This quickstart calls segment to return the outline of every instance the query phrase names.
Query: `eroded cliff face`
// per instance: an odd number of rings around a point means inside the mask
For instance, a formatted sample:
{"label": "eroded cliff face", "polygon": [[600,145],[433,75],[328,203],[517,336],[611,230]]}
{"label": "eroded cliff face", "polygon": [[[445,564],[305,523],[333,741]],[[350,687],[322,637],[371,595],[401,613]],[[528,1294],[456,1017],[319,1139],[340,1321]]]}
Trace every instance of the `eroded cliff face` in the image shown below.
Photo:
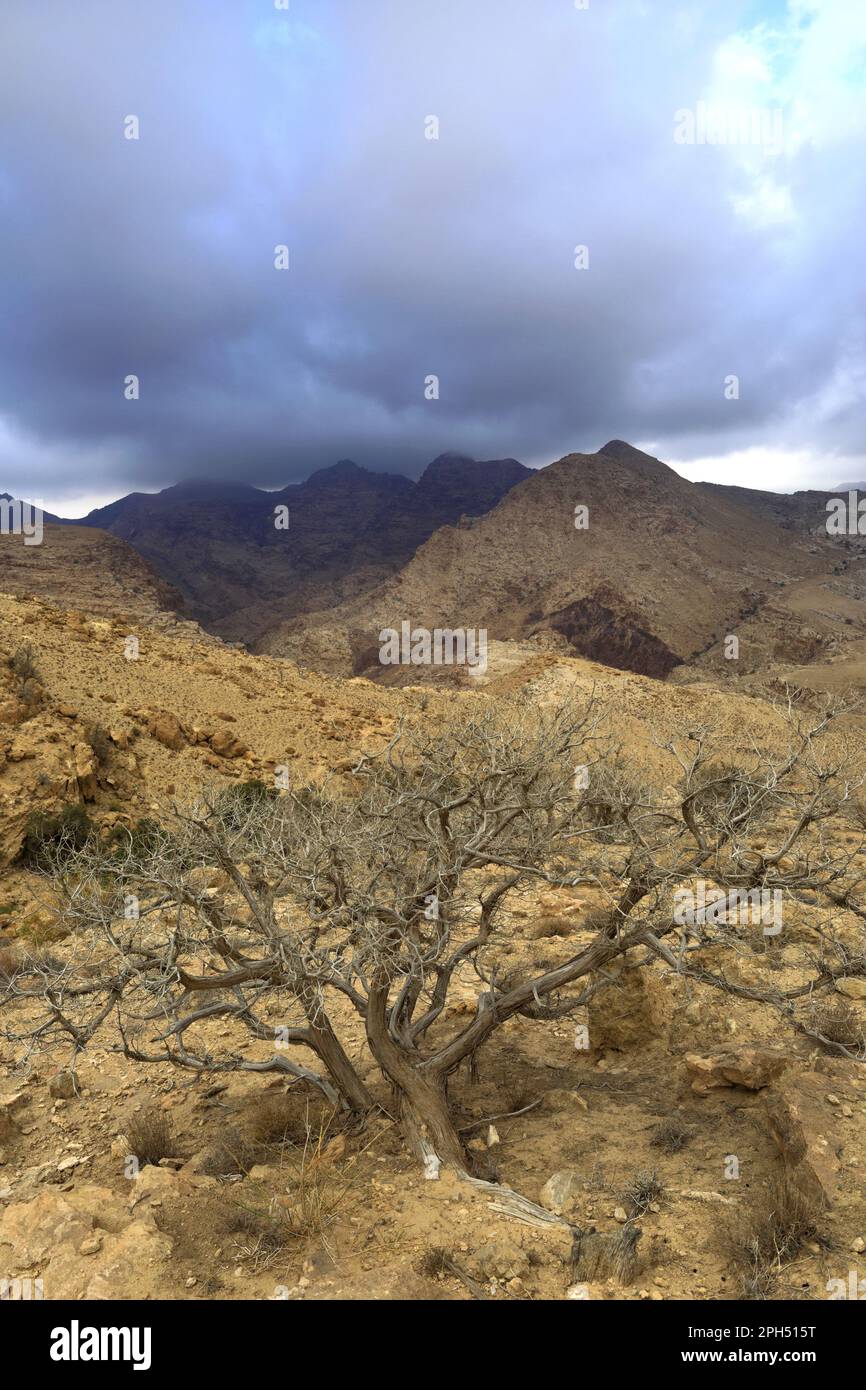
{"label": "eroded cliff face", "polygon": [[547,624],[552,630],[564,636],[577,654],[611,667],[661,679],[682,662],[682,658],[643,626],[639,615],[629,608],[613,590],[605,588],[573,603],[548,617]]}

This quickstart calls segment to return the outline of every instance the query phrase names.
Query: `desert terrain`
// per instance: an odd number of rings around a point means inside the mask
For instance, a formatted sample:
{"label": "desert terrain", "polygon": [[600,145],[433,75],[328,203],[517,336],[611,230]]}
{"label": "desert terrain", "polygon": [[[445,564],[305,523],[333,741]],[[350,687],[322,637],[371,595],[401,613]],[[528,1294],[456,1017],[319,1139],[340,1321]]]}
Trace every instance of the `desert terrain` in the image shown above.
{"label": "desert terrain", "polygon": [[[279,620],[251,651],[194,621],[177,590],[125,541],[94,527],[48,526],[41,548],[0,537],[0,1267],[15,1279],[41,1279],[47,1299],[824,1300],[862,1264],[866,1241],[866,933],[859,889],[864,876],[863,715],[856,702],[866,669],[866,593],[857,558],[800,528],[788,536],[726,496],[683,518],[697,490],[624,446],[597,456],[573,456],[520,482],[479,519],[438,529],[401,571],[330,610]],[[303,1021],[285,979],[257,995],[258,1036],[244,1006],[193,1022],[189,1049],[136,1004],[119,1032],[121,992],[98,997],[101,1020],[76,1013],[79,987],[106,978],[106,944],[91,947],[66,894],[87,880],[79,859],[63,878],[53,851],[131,843],[148,825],[169,825],[197,796],[245,798],[245,788],[328,790],[337,808],[357,794],[361,773],[400,738],[445,739],[479,721],[510,730],[531,710],[542,719],[593,706],[606,742],[592,777],[615,764],[620,781],[562,858],[558,850],[514,883],[481,954],[468,948],[477,924],[475,858],[450,929],[461,956],[422,1047],[439,1057],[489,1006],[535,978],[543,984],[444,1077],[459,1159],[435,1154],[435,1131],[408,1127],[391,1067],[370,1049],[374,985],[357,953],[352,991],[326,988],[328,1018],[366,1098],[361,1107],[280,1065],[272,1031]],[[634,929],[631,918],[598,927],[639,878],[648,833],[626,825],[646,785],[668,798],[699,729],[717,764],[761,771],[768,810],[733,837],[752,884],[784,896],[784,929],[770,934],[753,922],[634,940],[586,975],[586,999],[546,988],[550,973]],[[392,616],[432,622],[476,618],[490,629],[489,663],[480,678],[414,667],[385,683],[363,655]],[[215,854],[197,861],[195,911],[217,912],[230,941],[195,937],[188,957],[204,978],[249,955],[248,935],[261,902],[252,857],[238,867]],[[618,518],[639,485],[647,531],[629,564],[604,565],[605,550],[626,553]],[[602,493],[597,473],[607,466],[606,513],[590,519],[591,548],[574,567],[573,505]],[[778,796],[793,728],[814,730],[834,710],[825,746],[809,743],[787,799]],[[648,922],[669,922],[678,861],[658,881]],[[321,919],[329,964],[350,959],[335,908]],[[280,930],[310,931],[308,910],[273,906]],[[147,921],[162,944],[178,922],[166,908]],[[437,960],[419,979],[421,1007],[436,994]],[[741,637],[740,662],[725,661],[718,645],[729,632]],[[802,802],[810,776],[836,802]]]}

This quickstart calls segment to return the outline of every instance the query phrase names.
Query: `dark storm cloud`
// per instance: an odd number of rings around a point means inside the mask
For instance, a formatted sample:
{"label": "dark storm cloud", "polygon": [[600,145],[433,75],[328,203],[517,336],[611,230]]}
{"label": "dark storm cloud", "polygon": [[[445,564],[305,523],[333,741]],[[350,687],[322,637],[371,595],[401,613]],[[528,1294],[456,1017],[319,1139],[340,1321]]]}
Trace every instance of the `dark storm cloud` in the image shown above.
{"label": "dark storm cloud", "polygon": [[[52,6],[4,0],[0,29],[7,70],[0,96],[0,211],[4,277],[0,298],[0,484],[47,499],[160,487],[186,475],[240,478],[275,487],[346,454],[369,466],[415,472],[443,448],[542,463],[571,449],[593,449],[615,434],[685,462],[758,449],[833,483],[863,451],[859,422],[864,374],[862,291],[863,118],[856,69],[866,43],[866,22],[849,7],[823,0],[667,6],[624,0],[579,11],[566,0],[293,0],[287,13],[268,0],[88,0]],[[673,113],[703,101],[784,111],[785,149],[676,144]],[[291,270],[273,269],[274,245],[289,244]],[[123,400],[126,374],[141,377],[141,400]],[[141,140],[123,139],[123,118],[139,116]],[[424,378],[439,375],[441,399],[424,400]],[[574,245],[589,246],[590,269],[574,269]],[[440,118],[439,141],[423,138],[428,115]],[[725,377],[739,376],[739,400],[725,399]]]}

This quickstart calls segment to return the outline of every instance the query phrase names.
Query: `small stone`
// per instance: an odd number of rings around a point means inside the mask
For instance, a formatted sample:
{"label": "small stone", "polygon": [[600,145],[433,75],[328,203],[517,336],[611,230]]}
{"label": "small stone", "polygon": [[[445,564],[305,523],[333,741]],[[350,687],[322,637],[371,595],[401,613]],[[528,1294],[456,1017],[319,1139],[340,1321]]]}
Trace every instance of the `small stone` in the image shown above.
{"label": "small stone", "polygon": [[197,1282],[196,1277],[191,1275],[186,1279],[185,1283],[185,1287],[192,1288],[196,1286]]}
{"label": "small stone", "polygon": [[624,1224],[628,1221],[628,1217],[627,1213],[623,1207],[619,1206],[614,1210],[614,1218],[619,1224]]}
{"label": "small stone", "polygon": [[102,1247],[102,1236],[99,1234],[95,1234],[86,1238],[79,1247],[79,1254],[85,1256],[95,1255],[99,1253]]}
{"label": "small stone", "polygon": [[827,1102],[832,1105],[838,1105],[841,1103],[839,1097],[834,1094],[828,1094],[826,1097]]}
{"label": "small stone", "polygon": [[49,1080],[49,1094],[56,1099],[73,1099],[77,1094],[75,1074],[70,1071],[60,1071]]}
{"label": "small stone", "polygon": [[855,1253],[862,1253],[866,1248],[866,1240],[862,1237],[857,1237],[852,1243],[850,1247],[851,1251]]}
{"label": "small stone", "polygon": [[856,1000],[866,1000],[866,979],[853,977],[843,977],[836,981],[835,988],[837,992],[848,998]]}

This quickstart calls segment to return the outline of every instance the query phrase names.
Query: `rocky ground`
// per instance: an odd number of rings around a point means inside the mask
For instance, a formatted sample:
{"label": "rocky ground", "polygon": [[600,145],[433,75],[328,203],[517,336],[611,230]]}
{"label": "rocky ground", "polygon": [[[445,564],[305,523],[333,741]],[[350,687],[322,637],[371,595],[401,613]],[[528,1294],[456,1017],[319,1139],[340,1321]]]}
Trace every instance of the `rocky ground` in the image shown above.
{"label": "rocky ground", "polygon": [[[163,1064],[140,1067],[112,1050],[110,1032],[101,1033],[70,1074],[68,1056],[0,1041],[0,1277],[42,1279],[47,1298],[328,1299],[718,1299],[742,1296],[756,1280],[747,1252],[790,1180],[810,1198],[796,1247],[753,1292],[769,1298],[825,1299],[829,1281],[866,1277],[866,1076],[862,1062],[830,1052],[762,1003],[684,980],[659,961],[641,972],[614,972],[585,1015],[548,1024],[513,1018],[451,1087],[456,1114],[482,1170],[547,1210],[550,1221],[514,1219],[491,1190],[452,1178],[426,1181],[394,1121],[392,1097],[367,1052],[359,1020],[346,1009],[337,1019],[341,1038],[380,1106],[365,1128],[348,1126],[315,1091],[250,1074],[196,1077]],[[715,686],[666,684],[568,657],[532,642],[493,644],[489,671],[472,689],[394,688],[301,673],[292,663],[227,647],[163,607],[142,579],[138,603],[103,592],[0,595],[0,970],[26,951],[71,952],[75,943],[55,931],[45,883],[18,859],[31,812],[55,813],[75,802],[100,826],[133,822],[211,781],[269,778],[285,764],[294,783],[348,770],[363,751],[380,746],[401,718],[427,724],[446,718],[456,703],[494,701],[517,691],[544,705],[594,688],[637,766],[657,756],[657,738],[686,720],[712,720],[732,753],[778,735],[779,718],[757,691],[736,693]],[[592,892],[526,893],[503,952],[516,971],[572,955],[589,930]],[[729,968],[738,983],[759,992],[803,981],[817,937],[806,903],[778,942],[744,932]],[[835,995],[866,1028],[866,980],[838,979]],[[221,1043],[253,1060],[270,1046],[219,1023]],[[451,1013],[474,1010],[478,983],[466,974]],[[33,649],[31,686],[7,666],[23,645]],[[142,1129],[154,1138],[153,1162],[130,1168],[129,1153],[142,1153]],[[718,955],[709,944],[699,963],[717,969]],[[127,657],[129,636],[138,638],[137,659]],[[859,940],[854,919],[840,925]]]}

